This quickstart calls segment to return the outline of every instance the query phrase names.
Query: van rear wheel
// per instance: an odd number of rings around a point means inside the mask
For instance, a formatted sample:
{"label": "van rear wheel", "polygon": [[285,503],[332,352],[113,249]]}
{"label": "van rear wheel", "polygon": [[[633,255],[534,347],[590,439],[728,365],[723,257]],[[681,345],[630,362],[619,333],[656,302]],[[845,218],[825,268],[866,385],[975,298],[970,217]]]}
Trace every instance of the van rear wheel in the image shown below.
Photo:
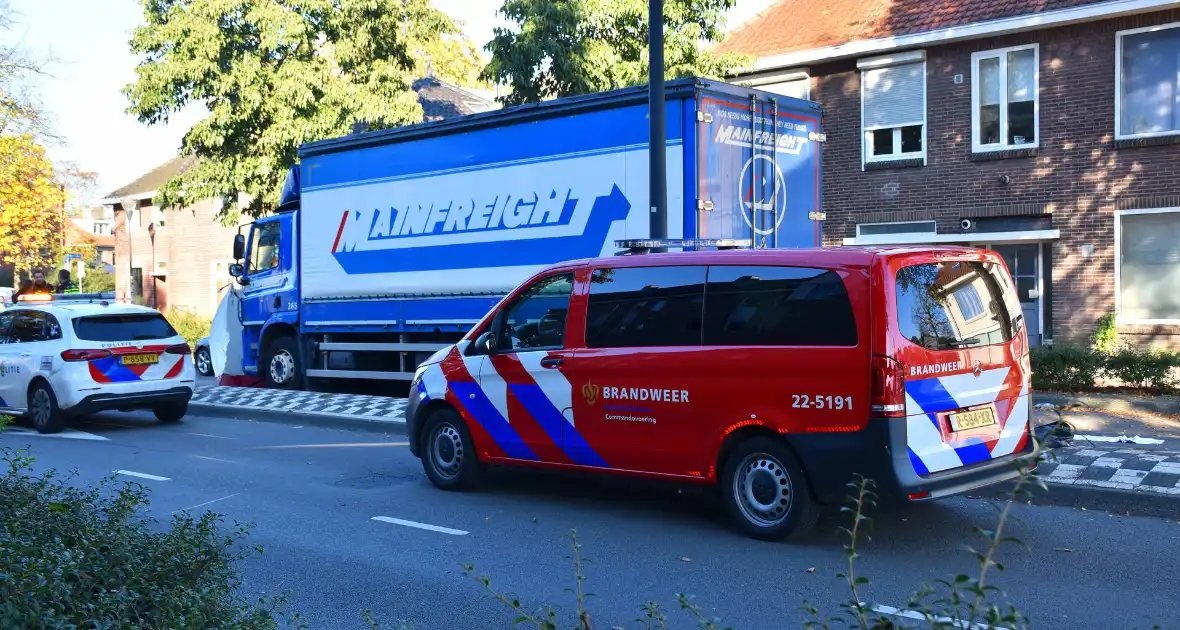
{"label": "van rear wheel", "polygon": [[721,489],[727,512],[737,527],[751,538],[770,541],[776,541],[808,532],[815,523],[818,511],[810,495],[804,473],[791,452],[782,441],[768,437],[755,437],[739,443],[728,456],[722,471]]}

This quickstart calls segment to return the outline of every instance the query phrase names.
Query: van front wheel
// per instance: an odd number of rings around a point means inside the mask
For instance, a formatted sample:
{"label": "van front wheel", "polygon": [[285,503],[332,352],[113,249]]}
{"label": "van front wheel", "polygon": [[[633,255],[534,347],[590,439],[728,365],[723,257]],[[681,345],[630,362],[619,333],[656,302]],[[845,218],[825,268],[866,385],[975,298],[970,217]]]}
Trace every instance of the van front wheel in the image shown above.
{"label": "van front wheel", "polygon": [[466,490],[477,486],[483,475],[483,465],[478,461],[473,442],[465,424],[459,414],[454,410],[449,408],[436,410],[429,417],[422,432],[420,445],[424,470],[431,482],[437,487],[444,490]]}
{"label": "van front wheel", "polygon": [[750,537],[762,540],[776,541],[807,532],[814,525],[818,512],[810,495],[804,473],[787,446],[777,439],[766,437],[754,437],[737,445],[726,460],[722,473],[721,486],[726,509],[736,526]]}

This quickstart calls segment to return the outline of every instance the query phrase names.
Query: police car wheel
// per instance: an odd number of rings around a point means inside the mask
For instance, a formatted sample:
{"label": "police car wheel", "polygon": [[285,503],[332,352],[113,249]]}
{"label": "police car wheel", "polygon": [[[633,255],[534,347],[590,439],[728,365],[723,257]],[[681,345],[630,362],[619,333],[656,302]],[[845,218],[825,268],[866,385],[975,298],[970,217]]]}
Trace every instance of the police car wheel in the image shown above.
{"label": "police car wheel", "polygon": [[482,466],[477,458],[472,440],[465,424],[457,412],[451,409],[441,409],[434,412],[428,419],[421,435],[421,449],[424,471],[435,486],[445,490],[459,490],[468,489],[477,485],[482,475]]}
{"label": "police car wheel", "polygon": [[752,538],[771,541],[783,540],[793,535],[804,533],[814,525],[817,513],[801,468],[786,445],[777,439],[766,437],[755,437],[738,444],[728,456],[722,472],[721,488],[727,512],[738,528]]}
{"label": "police car wheel", "polygon": [[180,403],[178,404],[169,404],[156,406],[152,410],[154,415],[160,422],[167,423],[173,423],[180,422],[187,413],[187,403]]}
{"label": "police car wheel", "polygon": [[66,419],[58,406],[56,397],[51,388],[45,381],[37,381],[29,388],[27,417],[31,424],[39,433],[46,434],[58,433],[65,428]]}

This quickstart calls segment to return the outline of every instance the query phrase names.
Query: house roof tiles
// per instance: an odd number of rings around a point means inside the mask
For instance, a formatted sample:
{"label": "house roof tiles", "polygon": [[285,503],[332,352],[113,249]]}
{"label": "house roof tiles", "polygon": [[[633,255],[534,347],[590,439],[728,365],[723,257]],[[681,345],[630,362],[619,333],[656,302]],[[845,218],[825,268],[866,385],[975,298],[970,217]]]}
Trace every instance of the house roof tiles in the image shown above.
{"label": "house roof tiles", "polygon": [[732,33],[717,47],[717,52],[737,52],[761,57],[842,44],[853,41],[907,35],[975,23],[1099,3],[1106,0],[780,0]]}

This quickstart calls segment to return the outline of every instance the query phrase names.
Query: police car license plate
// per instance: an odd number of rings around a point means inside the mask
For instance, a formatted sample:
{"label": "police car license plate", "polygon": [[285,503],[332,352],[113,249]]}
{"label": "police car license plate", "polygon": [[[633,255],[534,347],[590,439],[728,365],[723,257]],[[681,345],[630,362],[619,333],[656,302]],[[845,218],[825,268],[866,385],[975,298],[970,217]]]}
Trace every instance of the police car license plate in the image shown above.
{"label": "police car license plate", "polygon": [[952,430],[956,432],[990,426],[996,424],[995,410],[989,407],[982,409],[964,412],[949,414],[949,420]]}
{"label": "police car license plate", "polygon": [[123,355],[120,362],[124,365],[136,365],[153,364],[158,363],[158,355],[152,353],[148,354],[135,354]]}

